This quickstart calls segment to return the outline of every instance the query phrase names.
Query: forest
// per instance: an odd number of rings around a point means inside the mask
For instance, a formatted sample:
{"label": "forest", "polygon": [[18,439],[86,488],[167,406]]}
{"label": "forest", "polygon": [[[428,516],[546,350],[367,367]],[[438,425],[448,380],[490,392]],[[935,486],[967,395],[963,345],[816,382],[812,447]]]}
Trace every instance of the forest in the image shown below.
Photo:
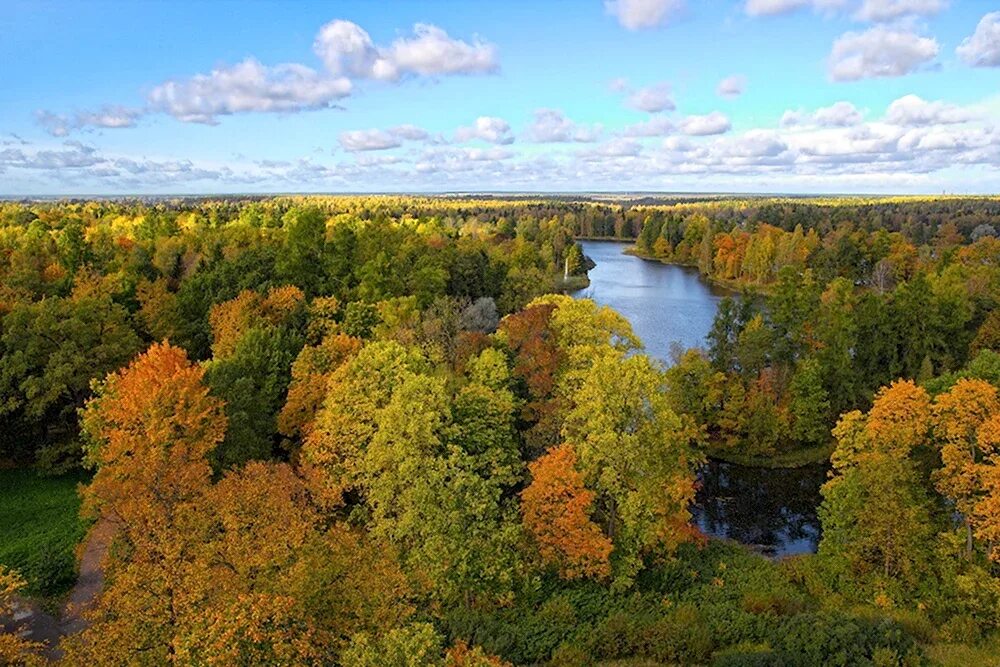
{"label": "forest", "polygon": [[[32,201],[0,203],[0,665],[340,665],[347,667],[631,666],[998,665],[1000,657],[1000,197],[760,198],[376,196],[372,195]],[[708,536],[691,519],[700,470],[709,459],[764,466],[825,463],[817,553],[772,559],[741,544]],[[736,295],[722,300],[704,346],[659,359],[647,354],[627,319],[609,307],[573,295],[593,268],[580,239],[625,239],[640,258],[687,266]],[[87,555],[104,535],[97,590],[76,608]],[[24,609],[59,626],[48,637],[33,631]]]}

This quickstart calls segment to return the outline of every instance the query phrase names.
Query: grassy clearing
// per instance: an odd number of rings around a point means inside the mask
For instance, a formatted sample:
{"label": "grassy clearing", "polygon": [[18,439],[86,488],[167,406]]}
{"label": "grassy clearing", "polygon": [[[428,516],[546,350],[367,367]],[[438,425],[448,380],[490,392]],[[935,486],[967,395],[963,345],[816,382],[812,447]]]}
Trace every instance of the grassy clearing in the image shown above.
{"label": "grassy clearing", "polygon": [[85,535],[87,527],[79,518],[80,500],[77,491],[77,484],[87,479],[79,473],[53,477],[42,476],[32,469],[0,470],[0,564],[16,569],[24,576],[28,583],[27,593],[35,597],[52,598],[64,594],[74,583],[76,576],[75,547]]}
{"label": "grassy clearing", "polygon": [[976,646],[966,644],[938,643],[925,646],[926,655],[932,664],[944,667],[970,667],[974,666],[991,667],[1000,667],[1000,637],[995,637]]}

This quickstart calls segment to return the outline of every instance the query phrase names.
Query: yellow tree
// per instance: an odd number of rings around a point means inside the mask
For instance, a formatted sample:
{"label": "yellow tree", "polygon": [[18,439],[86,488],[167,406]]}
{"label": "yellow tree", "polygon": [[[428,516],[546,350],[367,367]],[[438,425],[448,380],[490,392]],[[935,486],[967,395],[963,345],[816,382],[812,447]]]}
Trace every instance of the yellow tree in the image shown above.
{"label": "yellow tree", "polygon": [[824,500],[820,509],[823,531],[820,554],[846,566],[854,576],[873,574],[892,579],[917,580],[927,562],[935,530],[931,520],[930,503],[911,453],[928,443],[931,424],[930,400],[925,390],[910,381],[899,381],[879,391],[868,415],[855,411],[844,414],[833,431],[838,444],[830,460],[835,471],[822,489]]}
{"label": "yellow tree", "polygon": [[301,290],[294,286],[285,286],[271,289],[265,296],[251,290],[245,290],[233,299],[215,305],[210,309],[209,318],[213,338],[212,349],[214,359],[220,359],[226,357],[234,351],[239,340],[249,329],[262,323],[281,325],[287,323],[297,315],[305,315],[305,297]]}
{"label": "yellow tree", "polygon": [[619,582],[627,585],[641,566],[641,554],[651,552],[670,554],[679,543],[694,539],[698,534],[690,524],[689,506],[694,496],[695,482],[693,470],[699,458],[690,445],[691,431],[670,408],[664,386],[664,376],[644,354],[624,358],[616,351],[607,351],[594,360],[575,396],[576,407],[568,414],[563,431],[564,441],[573,443],[579,456],[579,466],[588,487],[597,493],[598,512],[622,559],[620,571],[616,573]]}
{"label": "yellow tree", "polygon": [[[984,494],[985,474],[989,465],[989,458],[980,443],[979,433],[985,422],[1000,412],[1000,401],[996,388],[988,382],[976,379],[960,379],[951,390],[937,397],[934,406],[934,431],[942,445],[940,451],[942,467],[933,474],[937,489],[955,504],[956,510],[963,516],[966,530],[966,553],[971,557],[977,520],[976,507]],[[991,432],[987,430],[983,433],[987,450],[991,450]]]}
{"label": "yellow tree", "polygon": [[319,345],[307,346],[302,349],[292,366],[290,383],[284,407],[278,417],[277,425],[281,433],[290,438],[304,439],[312,427],[312,423],[326,396],[328,383],[334,371],[360,350],[362,343],[360,339],[341,334],[334,333],[325,337]]}
{"label": "yellow tree", "polygon": [[[39,654],[43,647],[42,643],[33,642],[22,638],[16,631],[10,632],[4,632],[0,629],[0,665],[8,665],[22,667],[32,667],[39,666],[45,663]],[[15,572],[7,569],[0,564],[0,620],[12,617],[15,611],[15,598],[25,586],[24,580]]]}
{"label": "yellow tree", "polygon": [[977,443],[983,457],[978,470],[978,480],[980,484],[981,493],[972,509],[975,536],[986,544],[988,557],[995,562],[1000,562],[1000,413],[995,412],[982,423],[977,432]]}

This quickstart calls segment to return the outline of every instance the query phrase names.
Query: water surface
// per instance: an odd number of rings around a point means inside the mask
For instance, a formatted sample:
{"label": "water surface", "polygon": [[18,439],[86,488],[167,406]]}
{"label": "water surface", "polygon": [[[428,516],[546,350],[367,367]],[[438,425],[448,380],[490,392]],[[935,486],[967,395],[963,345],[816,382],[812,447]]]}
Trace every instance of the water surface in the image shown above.
{"label": "water surface", "polygon": [[[692,512],[699,527],[711,536],[738,541],[764,553],[776,556],[815,552],[820,533],[816,509],[820,502],[819,488],[825,478],[826,466],[818,465],[792,469],[765,469],[712,461],[698,473],[701,483]],[[584,253],[597,264],[589,273],[591,286],[573,293],[576,297],[589,298],[611,307],[629,319],[634,331],[643,340],[648,354],[669,364],[671,346],[704,347],[720,300],[729,293],[703,281],[695,269],[664,264],[623,254],[627,244],[601,241],[583,241]]]}
{"label": "water surface", "polygon": [[619,242],[597,241],[583,241],[584,253],[597,264],[589,273],[590,286],[574,293],[577,297],[590,298],[601,304],[610,306],[627,318],[651,355],[668,362],[671,343],[680,343],[684,348],[703,347],[721,298],[732,293],[705,283],[694,268],[668,265],[623,254],[628,245]]}

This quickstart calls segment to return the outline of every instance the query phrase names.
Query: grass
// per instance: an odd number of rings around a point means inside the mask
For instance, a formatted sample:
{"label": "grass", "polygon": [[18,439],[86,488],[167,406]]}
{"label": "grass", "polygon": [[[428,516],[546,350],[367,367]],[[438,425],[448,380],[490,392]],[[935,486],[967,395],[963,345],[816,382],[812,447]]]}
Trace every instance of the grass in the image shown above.
{"label": "grass", "polygon": [[86,480],[85,474],[77,473],[53,477],[40,475],[33,469],[0,470],[0,564],[18,570],[27,581],[27,593],[33,597],[56,598],[70,589],[76,578],[75,547],[85,535],[88,526],[79,517],[80,500],[77,491],[77,484]]}
{"label": "grass", "polygon": [[833,451],[833,445],[825,445],[798,449],[769,456],[748,456],[726,451],[710,449],[707,453],[712,458],[727,462],[750,467],[775,468],[794,468],[821,463],[826,463]]}
{"label": "grass", "polygon": [[970,667],[974,666],[991,667],[1000,667],[1000,637],[995,637],[977,646],[951,643],[935,643],[924,647],[927,656],[933,665],[939,665],[943,667]]}

